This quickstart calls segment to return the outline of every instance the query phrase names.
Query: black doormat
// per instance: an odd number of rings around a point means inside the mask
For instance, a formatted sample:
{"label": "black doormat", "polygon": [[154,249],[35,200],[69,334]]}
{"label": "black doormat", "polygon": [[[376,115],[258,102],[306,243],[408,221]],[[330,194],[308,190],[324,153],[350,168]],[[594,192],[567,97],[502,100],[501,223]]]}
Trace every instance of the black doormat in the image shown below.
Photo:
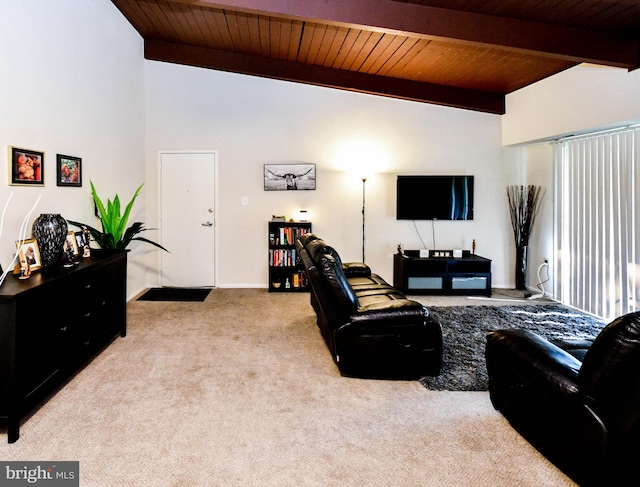
{"label": "black doormat", "polygon": [[513,328],[529,330],[548,339],[563,338],[595,338],[605,325],[603,321],[574,309],[557,304],[529,306],[456,306],[448,307],[428,306],[430,314],[442,324],[444,344],[442,372],[438,377],[425,376],[419,380],[427,389],[458,391],[482,391],[488,389],[488,379],[484,355],[486,344],[486,334],[492,330]]}
{"label": "black doormat", "polygon": [[204,288],[183,288],[162,287],[158,288],[151,288],[138,298],[138,300],[147,301],[204,301],[210,292],[210,289]]}

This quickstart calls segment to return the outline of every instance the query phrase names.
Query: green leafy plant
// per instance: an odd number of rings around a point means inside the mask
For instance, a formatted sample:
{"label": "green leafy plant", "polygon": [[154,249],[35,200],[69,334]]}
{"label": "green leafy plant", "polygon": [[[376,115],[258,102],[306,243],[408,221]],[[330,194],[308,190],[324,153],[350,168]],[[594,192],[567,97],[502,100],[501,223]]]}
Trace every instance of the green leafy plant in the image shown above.
{"label": "green leafy plant", "polygon": [[133,205],[141,190],[144,183],[139,186],[135,192],[130,202],[126,205],[124,214],[121,214],[121,206],[119,197],[117,194],[112,201],[108,198],[106,206],[98,195],[92,180],[91,183],[91,194],[96,207],[99,213],[102,229],[101,231],[89,225],[82,223],[68,220],[69,223],[82,228],[86,228],[99,246],[103,249],[126,249],[131,242],[135,240],[146,242],[168,252],[168,250],[161,245],[153,241],[138,235],[147,230],[142,222],[135,222],[127,228],[126,227]]}

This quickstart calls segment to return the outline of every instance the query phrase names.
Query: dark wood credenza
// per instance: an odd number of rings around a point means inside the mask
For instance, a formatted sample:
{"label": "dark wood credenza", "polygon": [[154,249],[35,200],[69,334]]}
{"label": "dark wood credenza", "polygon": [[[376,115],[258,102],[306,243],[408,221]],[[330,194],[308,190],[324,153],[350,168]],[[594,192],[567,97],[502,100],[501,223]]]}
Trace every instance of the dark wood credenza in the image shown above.
{"label": "dark wood credenza", "polygon": [[118,335],[126,336],[126,296],[127,252],[92,251],[91,258],[83,259],[73,268],[58,266],[36,270],[28,280],[19,280],[15,275],[8,275],[0,288],[0,418],[7,426],[9,444],[18,441],[20,420],[37,407],[51,394],[80,370]]}

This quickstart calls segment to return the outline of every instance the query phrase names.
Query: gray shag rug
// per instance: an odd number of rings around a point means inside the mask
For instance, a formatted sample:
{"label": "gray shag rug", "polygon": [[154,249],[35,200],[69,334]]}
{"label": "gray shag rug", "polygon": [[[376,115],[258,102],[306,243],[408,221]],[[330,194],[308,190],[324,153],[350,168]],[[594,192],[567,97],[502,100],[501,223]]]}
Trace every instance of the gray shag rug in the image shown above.
{"label": "gray shag rug", "polygon": [[430,314],[441,323],[443,330],[443,362],[441,374],[436,377],[424,376],[419,381],[427,388],[433,390],[466,391],[488,391],[488,379],[484,354],[486,342],[486,336],[489,331],[501,329],[527,329],[548,339],[563,338],[595,338],[606,323],[592,316],[562,305],[552,304],[550,305],[506,306],[452,306],[448,307],[428,306]]}

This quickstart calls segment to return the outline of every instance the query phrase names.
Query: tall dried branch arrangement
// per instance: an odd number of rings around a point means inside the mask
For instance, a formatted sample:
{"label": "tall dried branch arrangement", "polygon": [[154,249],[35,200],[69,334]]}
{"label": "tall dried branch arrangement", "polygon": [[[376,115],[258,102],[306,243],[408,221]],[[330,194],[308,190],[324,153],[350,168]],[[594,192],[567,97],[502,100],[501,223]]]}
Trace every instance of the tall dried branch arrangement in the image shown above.
{"label": "tall dried branch arrangement", "polygon": [[515,239],[515,243],[517,247],[528,245],[530,235],[539,207],[540,201],[544,193],[542,186],[526,185],[512,185],[507,187],[507,193],[509,204],[512,225]]}

